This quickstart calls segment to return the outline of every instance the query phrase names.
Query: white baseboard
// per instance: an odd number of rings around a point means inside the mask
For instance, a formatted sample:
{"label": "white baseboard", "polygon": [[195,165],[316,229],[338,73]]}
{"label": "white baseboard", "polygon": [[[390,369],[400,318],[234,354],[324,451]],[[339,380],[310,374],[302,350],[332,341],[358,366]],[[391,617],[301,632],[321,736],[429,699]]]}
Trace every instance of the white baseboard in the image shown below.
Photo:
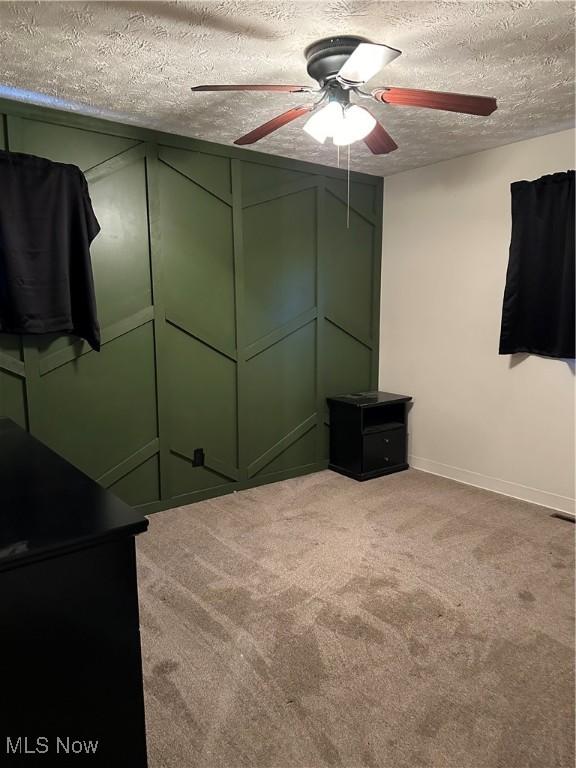
{"label": "white baseboard", "polygon": [[478,473],[416,456],[409,456],[410,467],[426,472],[455,480],[459,482],[477,487],[563,512],[570,515],[575,515],[575,500],[571,498]]}

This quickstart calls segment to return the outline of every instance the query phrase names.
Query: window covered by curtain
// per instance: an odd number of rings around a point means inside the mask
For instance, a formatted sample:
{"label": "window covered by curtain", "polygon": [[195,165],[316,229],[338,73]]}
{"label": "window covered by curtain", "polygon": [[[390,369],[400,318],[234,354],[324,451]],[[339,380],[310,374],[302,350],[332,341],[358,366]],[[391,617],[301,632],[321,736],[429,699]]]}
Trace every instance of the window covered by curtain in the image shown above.
{"label": "window covered by curtain", "polygon": [[535,181],[519,181],[511,184],[512,204],[512,231],[503,307],[499,354],[526,352],[558,358],[575,358],[575,174],[573,170],[545,176]]}

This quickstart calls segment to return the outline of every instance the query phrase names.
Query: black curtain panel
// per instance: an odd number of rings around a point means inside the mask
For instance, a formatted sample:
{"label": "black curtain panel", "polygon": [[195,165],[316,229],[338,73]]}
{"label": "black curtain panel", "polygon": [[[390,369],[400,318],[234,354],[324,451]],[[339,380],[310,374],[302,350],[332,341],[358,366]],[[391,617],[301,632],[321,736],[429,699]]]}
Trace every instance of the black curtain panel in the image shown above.
{"label": "black curtain panel", "polygon": [[92,208],[86,178],[78,167],[27,154],[0,151],[0,332],[20,334],[70,333],[87,340],[94,350],[100,350],[100,331],[97,319],[92,270],[89,247],[100,228]]}
{"label": "black curtain panel", "polygon": [[572,170],[545,176],[535,181],[519,181],[511,184],[512,204],[512,231],[503,307],[499,354],[523,352],[558,358],[575,358],[575,172]]}

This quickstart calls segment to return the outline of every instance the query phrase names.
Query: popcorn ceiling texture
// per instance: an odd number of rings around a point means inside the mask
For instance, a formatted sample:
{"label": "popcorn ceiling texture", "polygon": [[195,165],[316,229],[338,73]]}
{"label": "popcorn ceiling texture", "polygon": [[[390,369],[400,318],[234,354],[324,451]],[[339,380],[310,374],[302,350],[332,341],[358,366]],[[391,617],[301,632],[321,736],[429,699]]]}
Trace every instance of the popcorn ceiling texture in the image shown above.
{"label": "popcorn ceiling texture", "polygon": [[[369,86],[392,85],[497,96],[500,109],[487,118],[373,103],[372,108],[401,148],[388,156],[374,158],[362,142],[351,147],[351,168],[373,174],[385,175],[571,127],[574,114],[574,7],[572,2],[533,2],[526,0],[487,2],[367,2],[347,0],[328,2],[221,2],[208,3],[143,2],[0,2],[0,93],[8,86],[37,92],[39,96],[12,95],[45,104],[50,96],[54,106],[226,144],[287,108],[315,100],[315,95],[250,93],[230,94],[191,94],[189,86],[204,83],[313,83],[306,73],[303,49],[317,38],[340,34],[356,34],[400,48],[404,54],[375,77]],[[336,166],[336,147],[319,145],[302,130],[303,118],[253,146],[259,151]]]}

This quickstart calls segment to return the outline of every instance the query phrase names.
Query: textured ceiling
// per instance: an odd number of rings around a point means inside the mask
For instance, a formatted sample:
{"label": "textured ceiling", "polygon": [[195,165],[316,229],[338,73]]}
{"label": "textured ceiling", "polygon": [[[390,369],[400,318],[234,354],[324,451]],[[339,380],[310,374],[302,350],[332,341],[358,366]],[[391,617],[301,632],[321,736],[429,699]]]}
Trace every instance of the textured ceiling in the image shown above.
{"label": "textured ceiling", "polygon": [[[532,2],[528,0],[472,2],[367,2],[351,0],[324,2],[235,2],[223,0],[203,3],[133,2],[0,2],[0,94],[30,100],[226,144],[289,107],[314,100],[314,95],[249,93],[225,95],[189,92],[190,85],[205,83],[264,82],[316,84],[306,74],[303,48],[318,38],[338,34],[356,34],[400,48],[404,53],[369,84],[396,85],[497,96],[500,108],[488,119],[429,110],[374,104],[374,110],[401,148],[388,156],[374,158],[362,142],[351,147],[351,168],[382,176],[464,154],[571,127],[574,114],[574,7],[572,2]],[[261,151],[335,166],[336,147],[319,145],[301,130],[301,119],[253,146]]]}

